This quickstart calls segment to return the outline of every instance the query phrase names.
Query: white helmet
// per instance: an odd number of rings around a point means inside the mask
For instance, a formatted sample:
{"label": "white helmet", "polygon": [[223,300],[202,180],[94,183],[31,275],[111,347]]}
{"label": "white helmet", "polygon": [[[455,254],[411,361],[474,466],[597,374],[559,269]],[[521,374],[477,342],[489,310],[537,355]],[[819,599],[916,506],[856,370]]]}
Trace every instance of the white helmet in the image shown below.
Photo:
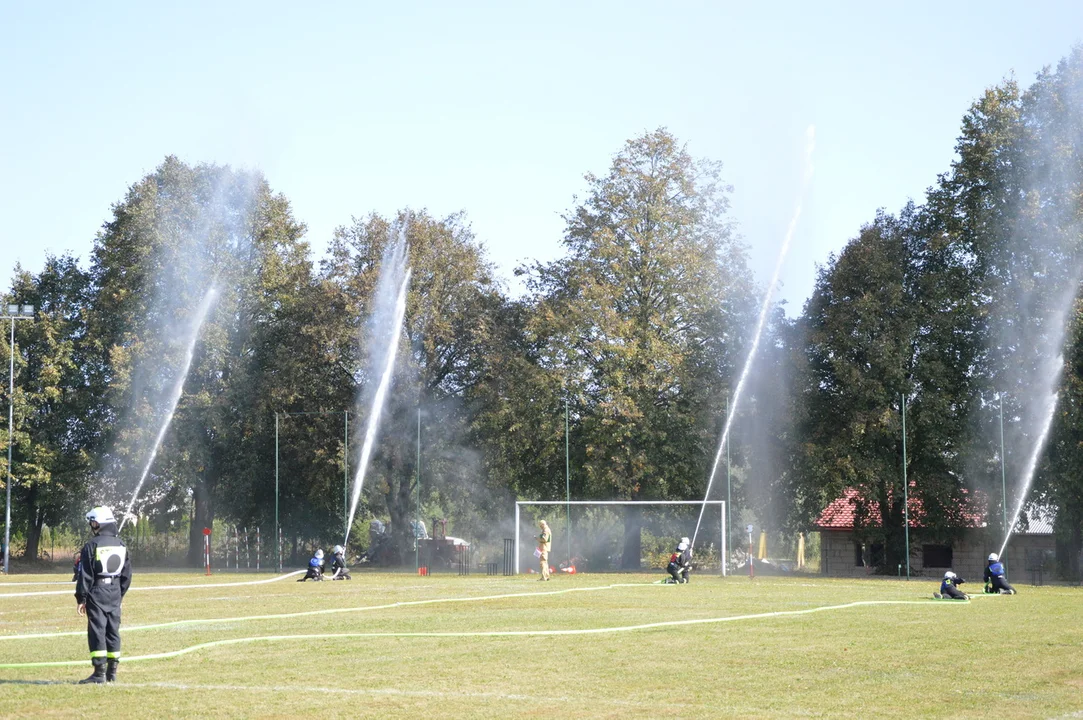
{"label": "white helmet", "polygon": [[85,517],[88,522],[95,522],[99,524],[116,523],[112,510],[108,507],[104,506],[97,506],[87,513]]}
{"label": "white helmet", "polygon": [[682,537],[681,539],[681,543],[685,544],[686,546],[690,546],[690,541],[688,537]]}
{"label": "white helmet", "polygon": [[944,579],[952,579],[958,576],[952,571],[950,570],[947,570],[944,575]]}
{"label": "white helmet", "polygon": [[997,553],[991,553],[988,557],[988,561],[991,562],[996,562],[1000,559]]}
{"label": "white helmet", "polygon": [[688,549],[688,546],[686,542],[682,541],[677,545],[677,549],[679,552],[683,552]]}
{"label": "white helmet", "polygon": [[334,555],[336,555],[343,554],[344,550],[344,548],[340,545],[335,545],[332,551]]}
{"label": "white helmet", "polygon": [[321,549],[317,549],[315,552],[315,557],[321,560],[324,556],[324,551]]}

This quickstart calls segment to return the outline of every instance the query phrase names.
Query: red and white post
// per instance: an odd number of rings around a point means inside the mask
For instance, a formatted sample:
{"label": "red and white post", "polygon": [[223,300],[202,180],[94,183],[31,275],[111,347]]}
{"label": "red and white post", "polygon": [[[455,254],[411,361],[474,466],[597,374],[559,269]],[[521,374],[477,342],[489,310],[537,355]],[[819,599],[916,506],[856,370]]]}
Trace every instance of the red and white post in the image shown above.
{"label": "red and white post", "polygon": [[211,529],[205,527],[203,530],[205,541],[205,571],[207,576],[211,576],[210,553],[210,539]]}

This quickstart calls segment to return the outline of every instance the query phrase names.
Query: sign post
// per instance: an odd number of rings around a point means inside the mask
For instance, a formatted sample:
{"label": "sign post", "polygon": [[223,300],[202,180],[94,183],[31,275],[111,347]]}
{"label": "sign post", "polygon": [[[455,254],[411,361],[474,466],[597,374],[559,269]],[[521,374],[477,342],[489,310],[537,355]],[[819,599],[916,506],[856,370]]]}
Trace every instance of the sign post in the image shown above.
{"label": "sign post", "polygon": [[203,529],[203,533],[205,540],[205,571],[207,576],[211,576],[210,561],[210,539],[211,529],[206,527]]}

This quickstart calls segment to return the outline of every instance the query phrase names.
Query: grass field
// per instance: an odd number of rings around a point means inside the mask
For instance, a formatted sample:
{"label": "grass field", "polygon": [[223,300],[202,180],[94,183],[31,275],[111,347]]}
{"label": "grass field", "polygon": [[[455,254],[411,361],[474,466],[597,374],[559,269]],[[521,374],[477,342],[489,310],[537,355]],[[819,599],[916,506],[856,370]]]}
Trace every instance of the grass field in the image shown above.
{"label": "grass field", "polygon": [[[799,579],[696,576],[686,587],[651,584],[661,575],[577,575],[538,584],[532,577],[471,577],[357,573],[350,582],[296,583],[293,578],[257,585],[223,585],[270,576],[141,573],[125,602],[121,682],[112,686],[71,685],[89,673],[84,621],[76,615],[70,585],[19,585],[62,580],[63,576],[29,575],[0,578],[0,664],[78,660],[77,666],[0,667],[0,714],[6,717],[161,717],[166,716],[500,718],[618,717],[921,717],[926,716],[1083,717],[1083,589],[1021,586],[1019,595],[978,597],[968,603],[931,600],[932,581]],[[138,659],[216,642],[170,658]],[[63,591],[62,595],[15,595]]]}

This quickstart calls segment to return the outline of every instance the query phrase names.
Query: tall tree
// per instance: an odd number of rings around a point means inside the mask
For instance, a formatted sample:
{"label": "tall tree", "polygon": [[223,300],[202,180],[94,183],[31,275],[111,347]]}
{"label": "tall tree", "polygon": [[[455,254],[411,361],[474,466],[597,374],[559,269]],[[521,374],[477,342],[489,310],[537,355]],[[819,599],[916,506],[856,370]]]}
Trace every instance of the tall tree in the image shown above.
{"label": "tall tree", "polygon": [[[261,176],[212,165],[190,166],[170,156],[156,171],[132,187],[103,228],[95,245],[92,271],[97,288],[90,325],[98,355],[92,374],[101,399],[104,490],[126,506],[167,414],[171,390],[180,379],[185,384],[177,414],[144,492],[145,501],[176,512],[191,504],[190,561],[198,562],[201,544],[200,529],[213,522],[215,492],[238,438],[236,412],[245,387],[254,329],[274,318],[274,310],[289,301],[282,295],[304,283],[308,247],[300,240],[305,228],[293,219],[286,198],[273,194]],[[195,357],[187,378],[180,378],[197,308],[212,285],[220,294],[198,337]],[[276,267],[303,276],[282,284]]]}
{"label": "tall tree", "polygon": [[[88,410],[92,403],[85,371],[86,316],[90,298],[90,278],[72,256],[49,257],[40,273],[17,272],[10,297],[12,301],[35,306],[34,322],[17,322],[16,347],[18,381],[15,399],[16,432],[13,453],[17,481],[13,488],[14,526],[25,531],[25,558],[36,558],[44,525],[55,526],[78,515],[86,495],[85,483],[95,428],[88,421]],[[9,334],[5,332],[0,347],[3,357],[9,357]],[[10,399],[6,382],[3,391],[5,405]],[[6,452],[7,434],[0,445]]]}
{"label": "tall tree", "polygon": [[[700,498],[713,455],[717,422],[734,359],[735,341],[748,303],[744,254],[727,219],[729,187],[721,183],[718,163],[694,160],[670,133],[660,129],[629,141],[615,159],[606,177],[587,174],[588,198],[565,217],[565,259],[532,267],[529,284],[537,307],[531,327],[534,336],[547,340],[538,358],[539,364],[557,376],[574,400],[577,436],[583,444],[582,491],[591,497],[639,499]],[[639,565],[639,517],[634,510],[627,514],[624,559],[628,566]]]}
{"label": "tall tree", "polygon": [[[423,212],[402,211],[392,222],[375,214],[337,231],[322,275],[341,292],[348,316],[359,320],[369,315],[384,250],[397,228],[405,233],[412,276],[393,387],[380,429],[380,442],[366,482],[371,509],[389,513],[395,549],[400,554],[412,546],[409,520],[415,515],[417,485],[417,412],[421,409],[424,434],[422,480],[427,498],[479,533],[485,526],[480,520],[500,497],[489,472],[484,438],[478,419],[484,403],[480,388],[490,374],[495,319],[504,307],[504,299],[482,247],[461,214],[438,219]],[[362,359],[369,350],[359,343],[351,367],[360,385],[377,381],[364,376]],[[368,418],[361,416],[357,428]]]}

